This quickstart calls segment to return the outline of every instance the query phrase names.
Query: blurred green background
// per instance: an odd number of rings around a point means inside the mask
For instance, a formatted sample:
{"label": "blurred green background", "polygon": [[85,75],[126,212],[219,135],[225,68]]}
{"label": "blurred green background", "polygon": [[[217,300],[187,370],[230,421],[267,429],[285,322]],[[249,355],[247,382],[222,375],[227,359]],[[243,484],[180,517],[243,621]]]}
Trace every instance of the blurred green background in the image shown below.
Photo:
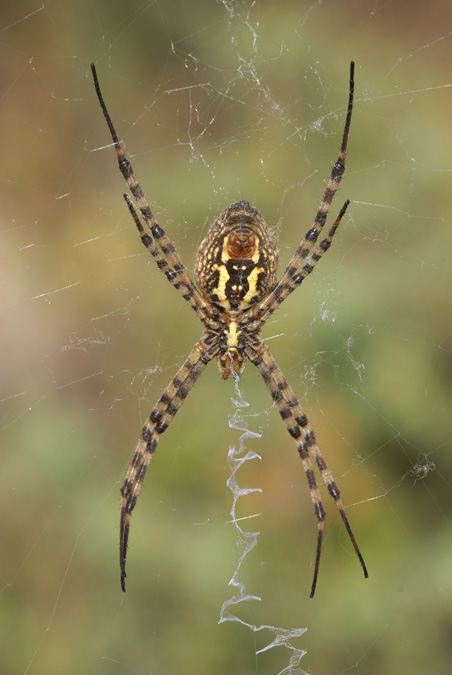
{"label": "blurred green background", "polygon": [[245,531],[261,531],[257,546],[243,562],[240,575],[249,593],[262,598],[231,608],[243,623],[309,629],[291,645],[307,652],[298,666],[313,675],[449,673],[452,656],[451,399],[451,135],[451,2],[265,1],[72,2],[3,2],[1,14],[1,376],[1,602],[0,672],[4,675],[57,673],[156,674],[297,673],[288,666],[292,651],[282,647],[255,655],[275,638],[270,630],[253,631],[237,622],[218,624],[222,604],[235,593],[229,584],[240,554],[230,520],[228,448],[239,443],[240,432],[230,428],[234,383],[220,381],[215,364],[208,368],[160,443],[132,521],[127,595],[120,592],[118,561],[119,490],[143,421],[201,332],[198,320],[164,278],[142,246],[121,196],[125,189],[92,86],[88,64],[95,60],[107,105],[152,206],[191,271],[198,244],[214,219],[232,200],[247,199],[260,209],[279,241],[283,265],[311,223],[340,141],[347,97],[349,61],[356,60],[356,97],[346,172],[332,216],[347,197],[352,202],[333,247],[314,274],[275,314],[263,335],[305,407],[342,494],[370,574],[367,582],[328,494],[326,534],[316,598],[309,599],[317,527],[300,461],[259,377],[248,364],[241,382],[244,425],[261,436],[245,443],[263,459],[248,462],[237,475],[238,485],[263,491],[240,499],[236,510]]}

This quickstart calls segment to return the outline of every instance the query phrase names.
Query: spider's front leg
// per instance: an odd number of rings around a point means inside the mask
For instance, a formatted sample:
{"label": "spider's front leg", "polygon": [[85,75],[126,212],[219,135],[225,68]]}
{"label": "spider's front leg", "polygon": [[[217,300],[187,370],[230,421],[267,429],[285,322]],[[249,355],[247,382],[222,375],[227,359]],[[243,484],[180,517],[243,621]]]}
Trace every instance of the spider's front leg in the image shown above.
{"label": "spider's front leg", "polygon": [[[339,155],[331,170],[330,176],[312,226],[308,231],[295,252],[278,282],[272,292],[255,309],[255,318],[259,320],[259,325],[262,326],[268,318],[290,293],[299,286],[303,279],[311,273],[317,263],[331,244],[332,239],[349,203],[347,199],[328,235],[320,244],[313,255],[310,253],[326,223],[330,207],[344,174],[348,140],[352,116],[354,96],[354,61],[350,65],[349,95],[345,122]],[[310,262],[304,263],[310,256]],[[298,271],[303,264],[302,271]]]}
{"label": "spider's front leg", "polygon": [[120,144],[117,133],[103,98],[95,66],[91,64],[94,85],[100,106],[109,129],[117,157],[119,168],[136,202],[142,217],[149,228],[150,233],[145,231],[128,195],[123,195],[140,235],[143,244],[152,255],[158,267],[165,275],[168,280],[184,298],[204,323],[207,313],[206,305],[185,268],[174,246],[163,229],[159,224],[149,205],[131,164]]}
{"label": "spider's front leg", "polygon": [[255,333],[245,348],[245,354],[257,369],[265,383],[278,409],[288,431],[296,443],[307,479],[314,508],[318,523],[317,547],[313,579],[311,589],[310,597],[314,597],[318,575],[322,544],[325,514],[320,492],[314,471],[314,460],[327,488],[335,503],[340,513],[366,578],[368,577],[367,569],[348,520],[341,498],[340,493],[332,474],[327,467],[315,438],[314,432],[298,400],[268,348],[258,335]]}
{"label": "spider's front leg", "polygon": [[193,349],[185,362],[174,377],[159,399],[142,428],[141,434],[124,481],[121,491],[120,549],[121,588],[125,593],[126,563],[131,514],[134,508],[148,467],[154,453],[161,434],[165,431],[208,362],[214,358],[218,350],[218,345],[214,342],[208,345],[204,335]]}

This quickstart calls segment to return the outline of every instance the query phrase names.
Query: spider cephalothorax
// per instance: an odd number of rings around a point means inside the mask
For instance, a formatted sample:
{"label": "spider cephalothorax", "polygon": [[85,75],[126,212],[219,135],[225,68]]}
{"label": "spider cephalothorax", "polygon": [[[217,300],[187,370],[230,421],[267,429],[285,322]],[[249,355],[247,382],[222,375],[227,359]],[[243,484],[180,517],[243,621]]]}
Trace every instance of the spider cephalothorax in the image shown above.
{"label": "spider cephalothorax", "polygon": [[347,113],[339,156],[333,167],[313,224],[296,250],[280,279],[276,280],[278,252],[265,222],[258,210],[245,201],[239,201],[226,208],[210,229],[197,254],[195,278],[199,288],[193,283],[172,243],[154,216],[129,161],[125,156],[102,96],[94,65],[91,66],[98,99],[112,138],[121,172],[149,229],[147,234],[128,194],[124,196],[143,243],[169,281],[184,298],[203,324],[204,333],[155,405],[144,425],[121,490],[120,551],[121,587],[125,591],[125,570],[131,516],[143,481],[161,434],[165,431],[203,370],[212,359],[216,358],[222,379],[227,379],[230,374],[240,377],[248,360],[255,366],[267,387],[289,433],[294,440],[306,475],[317,521],[317,546],[311,593],[313,598],[317,581],[322,543],[325,513],[315,473],[316,467],[339,511],[366,577],[367,570],[348,521],[336,483],[324,460],[312,429],[299,401],[260,335],[262,326],[290,293],[294,291],[313,270],[316,264],[328,249],[348,205],[346,201],[327,235],[312,251],[325,224],[329,209],[345,169],[345,158],[353,105],[354,79],[354,62],[350,66],[350,87]]}

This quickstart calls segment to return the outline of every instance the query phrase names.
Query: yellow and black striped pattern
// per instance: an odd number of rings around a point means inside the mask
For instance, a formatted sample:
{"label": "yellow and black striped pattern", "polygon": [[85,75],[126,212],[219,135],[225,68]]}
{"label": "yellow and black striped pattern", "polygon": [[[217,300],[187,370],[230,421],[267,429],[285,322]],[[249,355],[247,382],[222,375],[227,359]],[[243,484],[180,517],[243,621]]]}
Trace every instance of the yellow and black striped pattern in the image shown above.
{"label": "yellow and black striped pattern", "polygon": [[202,295],[231,316],[237,315],[264,298],[275,285],[278,260],[278,251],[267,225],[258,210],[245,201],[240,201],[229,206],[213,224],[198,250],[195,269],[195,278]]}
{"label": "yellow and black striped pattern", "polygon": [[[103,99],[94,65],[92,70],[97,96],[112,138],[121,172],[135,200],[137,212],[128,194],[124,196],[142,241],[155,260],[158,267],[195,312],[203,325],[203,335],[158,400],[144,425],[121,490],[120,551],[121,587],[125,591],[126,563],[131,515],[137,501],[145,475],[161,435],[166,430],[208,362],[216,358],[221,377],[226,380],[231,374],[240,377],[248,360],[255,366],[267,387],[289,433],[295,442],[307,480],[317,521],[317,546],[311,593],[312,598],[316,588],[323,537],[325,513],[316,476],[318,471],[337,507],[366,577],[367,569],[348,521],[338,487],[323,457],[310,424],[299,401],[260,335],[261,328],[286,297],[298,287],[329,248],[348,205],[346,201],[328,234],[311,253],[326,222],[329,209],[344,172],[347,145],[353,105],[354,83],[354,65],[352,61],[350,68],[350,87],[347,113],[339,156],[333,167],[313,224],[298,247],[280,279],[276,279],[278,251],[266,223],[257,209],[245,201],[239,201],[226,208],[212,226],[199,248],[196,261],[195,277],[197,288],[186,270],[174,246],[155,218],[129,161],[125,156]],[[150,231],[145,231],[140,219],[140,214]]]}

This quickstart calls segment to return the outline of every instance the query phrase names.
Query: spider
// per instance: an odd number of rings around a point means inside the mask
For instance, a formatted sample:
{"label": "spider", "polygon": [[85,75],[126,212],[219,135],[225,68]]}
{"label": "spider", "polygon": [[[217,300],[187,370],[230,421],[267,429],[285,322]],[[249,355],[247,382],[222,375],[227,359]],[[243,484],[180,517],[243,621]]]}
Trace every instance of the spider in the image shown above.
{"label": "spider", "polygon": [[306,476],[317,521],[317,545],[310,597],[314,597],[318,576],[324,527],[325,513],[314,469],[315,465],[340,513],[366,578],[368,572],[345,512],[339,490],[318,446],[314,432],[299,401],[260,334],[262,327],[277,308],[304,280],[329,248],[350,201],[345,202],[328,234],[311,253],[325,224],[331,203],[344,173],[346,152],[352,113],[354,89],[354,61],[350,65],[348,105],[339,156],[333,167],[312,226],[307,232],[278,281],[277,276],[278,251],[266,223],[258,210],[246,201],[241,200],[228,206],[211,226],[197,253],[195,271],[196,287],[184,266],[174,246],[156,219],[120,143],[114,126],[104,102],[94,63],[91,67],[97,97],[110,132],[121,172],[134,198],[139,211],[150,232],[146,231],[127,193],[124,198],[144,245],[168,280],[184,298],[203,324],[203,334],[161,396],[144,424],[121,490],[120,543],[120,562],[121,588],[125,593],[126,561],[131,517],[147,470],[161,435],[168,427],[195,383],[209,362],[216,358],[221,378],[225,380],[231,375],[238,378],[242,375],[247,359],[255,366],[266,385],[288,431],[296,444]]}

